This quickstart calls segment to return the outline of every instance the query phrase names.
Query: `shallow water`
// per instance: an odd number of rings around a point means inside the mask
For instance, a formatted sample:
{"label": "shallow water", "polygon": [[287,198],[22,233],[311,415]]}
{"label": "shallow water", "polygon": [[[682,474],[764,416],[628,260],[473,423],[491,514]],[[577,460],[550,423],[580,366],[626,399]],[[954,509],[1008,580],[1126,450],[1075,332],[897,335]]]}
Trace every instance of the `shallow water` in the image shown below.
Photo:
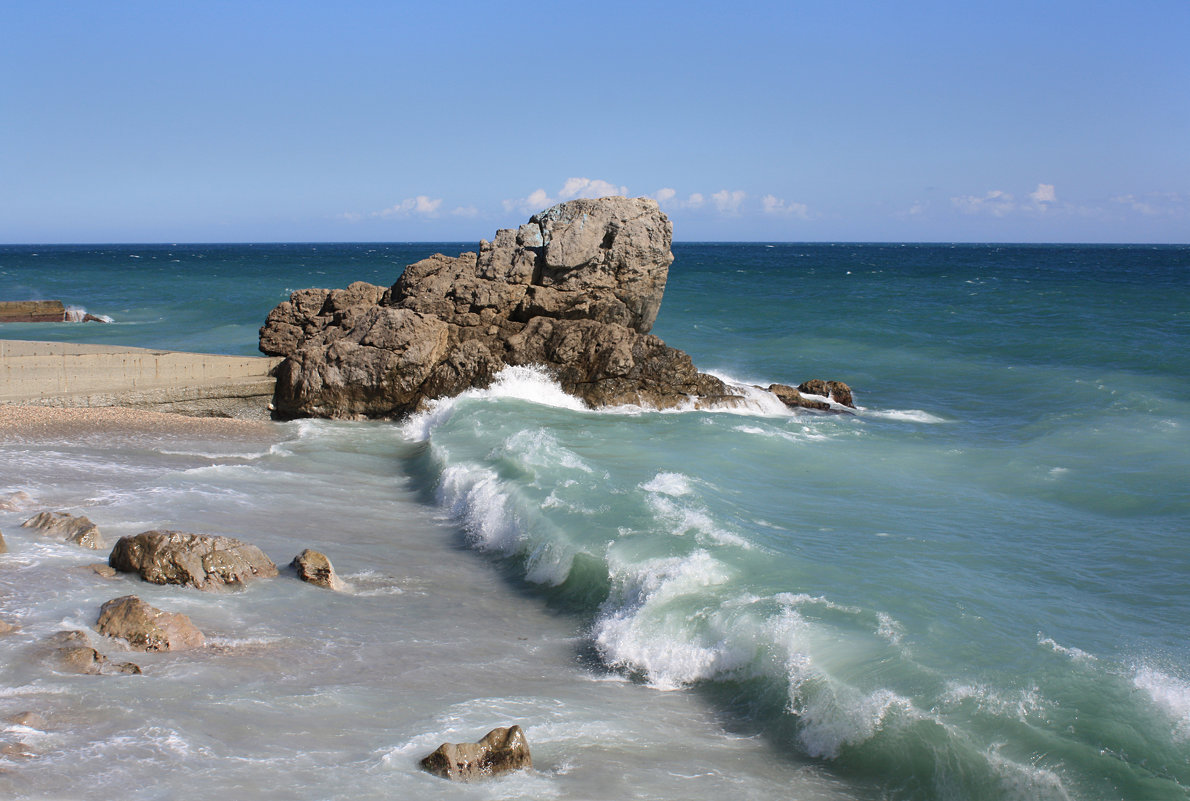
{"label": "shallow water", "polygon": [[[274,443],[166,442],[147,437],[0,445],[0,484],[32,493],[37,509],[0,515],[12,553],[0,558],[0,613],[23,627],[3,640],[2,714],[37,708],[51,720],[46,734],[15,731],[38,755],[10,765],[0,784],[14,798],[97,797],[138,786],[137,797],[175,797],[197,780],[241,798],[477,797],[656,798],[1166,799],[1184,798],[1190,783],[1189,476],[1190,248],[679,245],[656,332],[720,375],[752,385],[838,377],[856,388],[858,415],[791,414],[761,394],[740,412],[585,411],[535,371],[510,370],[494,388],[447,401],[405,424],[278,423]],[[186,248],[187,277],[119,248],[53,250],[52,290],[73,286],[89,311],[113,315],[113,326],[50,326],[58,337],[249,353],[255,328],[286,289],[396,279],[392,259],[414,260],[429,246],[287,246]],[[15,525],[41,507],[87,513],[110,539],[156,526],[232,535],[259,545],[281,564],[307,546],[326,551],[355,589],[338,596],[283,578],[217,597],[75,571],[97,556],[41,541]],[[125,656],[145,666],[143,677],[69,677],[52,672],[37,655],[37,640],[56,629],[90,627],[102,601],[128,592],[189,615],[218,645],[198,655]],[[419,772],[415,762],[443,740],[473,739],[511,721],[526,726],[537,770],[483,786],[454,787]],[[45,279],[43,254],[0,248],[0,291]],[[218,297],[245,263],[257,267],[237,306],[217,317],[213,301],[175,316],[189,287]],[[115,285],[124,306],[97,301]]]}

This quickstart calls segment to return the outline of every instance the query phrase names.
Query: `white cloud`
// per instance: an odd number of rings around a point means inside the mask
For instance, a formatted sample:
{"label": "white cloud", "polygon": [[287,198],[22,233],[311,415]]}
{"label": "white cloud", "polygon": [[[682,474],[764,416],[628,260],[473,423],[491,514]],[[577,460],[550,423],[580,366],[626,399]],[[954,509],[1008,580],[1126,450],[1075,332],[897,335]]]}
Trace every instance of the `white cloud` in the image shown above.
{"label": "white cloud", "polygon": [[1141,197],[1131,194],[1114,197],[1111,201],[1125,206],[1142,215],[1152,217],[1181,217],[1189,211],[1186,199],[1176,193],[1152,193]]}
{"label": "white cloud", "polygon": [[353,212],[346,212],[341,214],[337,217],[354,223],[369,218],[381,218],[404,217],[415,215],[430,217],[435,217],[443,201],[441,198],[431,198],[425,195],[419,195],[412,198],[408,198],[388,208],[367,213]]}
{"label": "white cloud", "polygon": [[1039,183],[1036,190],[1028,195],[1035,203],[1039,205],[1047,203],[1052,203],[1056,202],[1055,186],[1052,184]]}
{"label": "white cloud", "polygon": [[699,193],[692,193],[686,202],[686,205],[691,208],[699,208],[704,204],[705,200],[703,195]]}
{"label": "white cloud", "polygon": [[661,206],[671,209],[697,209],[704,205],[705,199],[703,195],[699,193],[692,193],[685,200],[678,198],[676,190],[669,188],[663,188],[656,191],[653,196]]}
{"label": "white cloud", "polygon": [[809,210],[806,204],[794,202],[788,202],[771,194],[762,197],[762,206],[764,214],[794,216],[804,220],[809,218]]}
{"label": "white cloud", "polygon": [[479,216],[479,210],[473,205],[455,207],[449,213],[453,216],[471,218]]}
{"label": "white cloud", "polygon": [[982,197],[966,196],[952,197],[950,202],[962,212],[969,214],[989,214],[996,217],[1003,217],[1016,209],[1016,204],[1012,195],[1001,190],[991,190]]}
{"label": "white cloud", "polygon": [[628,188],[624,186],[616,186],[604,180],[573,177],[566,180],[557,194],[557,198],[551,197],[544,188],[538,188],[526,197],[501,201],[505,212],[516,212],[524,214],[534,214],[560,202],[581,197],[588,198],[597,198],[615,195],[628,195]]}
{"label": "white cloud", "polygon": [[660,204],[664,204],[670,202],[677,194],[676,190],[669,188],[663,188],[655,192],[653,196],[658,202]]}
{"label": "white cloud", "polygon": [[741,190],[730,191],[726,190],[722,190],[711,195],[711,199],[720,213],[730,215],[739,215],[740,207],[746,197],[746,193]]}
{"label": "white cloud", "polygon": [[372,213],[368,216],[381,218],[396,217],[403,217],[414,215],[431,216],[435,214],[443,202],[441,198],[431,198],[425,195],[419,195],[413,198],[406,199],[388,208]]}
{"label": "white cloud", "polygon": [[559,197],[563,200],[568,200],[580,197],[591,198],[598,198],[617,195],[627,196],[628,192],[627,187],[614,185],[604,180],[572,177],[567,179],[559,193]]}

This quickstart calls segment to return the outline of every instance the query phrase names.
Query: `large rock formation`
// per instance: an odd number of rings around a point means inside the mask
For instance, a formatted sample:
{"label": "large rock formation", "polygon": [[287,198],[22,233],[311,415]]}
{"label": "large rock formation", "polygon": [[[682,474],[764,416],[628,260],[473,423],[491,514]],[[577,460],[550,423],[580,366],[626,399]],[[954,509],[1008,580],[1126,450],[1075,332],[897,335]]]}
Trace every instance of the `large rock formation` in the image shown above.
{"label": "large rock formation", "polygon": [[452,258],[439,254],[410,265],[390,289],[359,282],[339,290],[311,289],[298,291],[271,312],[260,334],[260,348],[265,354],[287,357],[277,369],[275,409],[283,417],[396,418],[418,409],[428,400],[487,385],[496,373],[508,365],[543,365],[552,371],[565,390],[594,406],[637,404],[666,408],[690,402],[717,403],[739,400],[721,380],[696,371],[689,357],[648,333],[659,309],[671,261],[672,224],[652,199],[619,197],[565,202],[538,214],[516,230],[498,230],[493,241],[480,241],[479,251]]}
{"label": "large rock formation", "polygon": [[424,769],[441,777],[459,781],[469,781],[493,776],[525,768],[532,768],[532,760],[526,736],[520,726],[514,725],[507,728],[501,727],[492,730],[476,743],[444,743],[420,762]]}
{"label": "large rock formation", "polygon": [[109,557],[109,565],[118,571],[138,573],[143,579],[152,583],[189,585],[202,590],[212,590],[241,584],[254,578],[274,577],[279,573],[276,566],[259,548],[233,538],[164,530],[155,530],[119,538]]}

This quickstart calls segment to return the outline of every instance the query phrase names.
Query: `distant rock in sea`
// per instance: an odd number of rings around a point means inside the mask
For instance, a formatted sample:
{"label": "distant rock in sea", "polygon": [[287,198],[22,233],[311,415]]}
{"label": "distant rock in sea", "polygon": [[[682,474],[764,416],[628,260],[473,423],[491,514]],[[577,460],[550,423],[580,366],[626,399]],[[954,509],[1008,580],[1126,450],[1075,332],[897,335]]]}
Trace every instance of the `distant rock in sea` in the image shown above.
{"label": "distant rock in sea", "polygon": [[421,408],[429,400],[488,385],[499,371],[509,365],[544,365],[567,391],[594,407],[631,404],[668,408],[690,403],[705,405],[738,402],[741,398],[719,379],[696,370],[689,356],[648,333],[658,313],[672,257],[672,224],[653,199],[612,197],[569,201],[540,212],[516,230],[498,230],[492,242],[480,241],[478,250],[452,258],[438,254],[408,266],[391,289],[358,282],[339,290],[311,289],[299,291],[272,310],[260,332],[260,351],[285,358],[276,371],[275,409],[279,417],[398,418]]}

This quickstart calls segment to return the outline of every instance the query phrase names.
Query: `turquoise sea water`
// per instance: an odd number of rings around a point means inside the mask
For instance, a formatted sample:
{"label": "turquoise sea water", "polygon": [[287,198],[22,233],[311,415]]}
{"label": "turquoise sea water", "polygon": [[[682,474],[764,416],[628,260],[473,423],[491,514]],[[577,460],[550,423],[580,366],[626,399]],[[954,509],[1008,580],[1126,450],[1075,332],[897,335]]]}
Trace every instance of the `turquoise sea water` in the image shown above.
{"label": "turquoise sea water", "polygon": [[[406,551],[438,541],[438,587],[451,598],[486,576],[473,602],[534,623],[510,648],[534,647],[537,628],[557,667],[530,690],[475,692],[500,709],[515,707],[544,749],[533,784],[499,784],[468,797],[712,798],[729,791],[746,798],[1041,799],[1184,799],[1190,783],[1190,247],[679,244],[655,333],[690,354],[700,368],[745,385],[837,378],[853,386],[860,412],[846,417],[791,413],[757,393],[748,409],[725,412],[586,411],[533,370],[507,371],[493,388],[444,402],[404,424],[278,424],[279,446],[249,455],[191,449],[182,464],[161,464],[160,448],[113,441],[127,471],[75,476],[82,446],[17,443],[0,452],[1,482],[138,531],[145,476],[172,470],[151,499],[209,521],[213,498],[235,498],[214,517],[228,530],[238,518],[269,519],[280,486],[312,485],[311,497],[350,491],[369,532],[307,533],[338,546],[362,586],[377,567],[400,578]],[[53,298],[114,318],[114,324],[8,325],[0,337],[87,341],[250,355],[267,311],[295,288],[394,282],[403,264],[459,245],[0,246],[0,299]],[[385,781],[353,786],[351,797],[378,797],[396,781],[416,782],[417,732],[370,735],[365,722],[354,755]],[[414,630],[398,614],[408,597],[380,592],[361,637]],[[367,707],[403,704],[400,681],[380,668],[369,674]],[[432,719],[446,740],[457,721],[439,709],[409,723]],[[258,797],[340,798],[313,778],[309,792]],[[389,506],[422,521],[414,538]],[[63,788],[36,778],[27,798]],[[601,763],[634,778],[608,785]],[[499,630],[471,636],[499,651]],[[565,737],[533,717],[577,727]],[[665,721],[664,732],[642,733],[643,720]],[[47,611],[41,627],[57,626],[63,615]],[[418,702],[433,708],[434,690],[421,690]],[[6,537],[20,515],[0,517]],[[434,787],[399,785],[424,798]],[[17,469],[32,454],[44,468]],[[581,745],[584,727],[601,746]]]}

